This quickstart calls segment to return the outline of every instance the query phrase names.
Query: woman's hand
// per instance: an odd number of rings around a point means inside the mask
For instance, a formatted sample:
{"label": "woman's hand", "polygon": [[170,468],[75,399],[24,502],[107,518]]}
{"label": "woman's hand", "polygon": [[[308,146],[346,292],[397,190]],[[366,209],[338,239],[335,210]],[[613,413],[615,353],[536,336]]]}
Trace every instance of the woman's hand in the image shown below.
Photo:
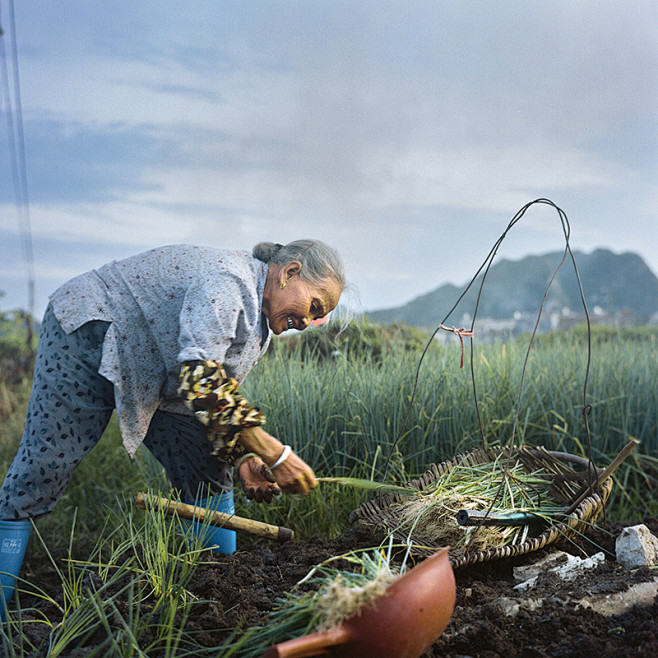
{"label": "woman's hand", "polygon": [[246,458],[238,468],[238,473],[241,484],[246,496],[250,500],[254,500],[259,503],[262,502],[270,503],[274,497],[280,494],[281,490],[277,484],[272,473],[265,463],[258,456],[252,456]]}
{"label": "woman's hand", "polygon": [[286,493],[306,495],[312,489],[318,486],[318,482],[312,469],[300,458],[292,451],[284,462],[275,468],[271,470],[281,490]]}
{"label": "woman's hand", "polygon": [[[306,495],[312,489],[319,485],[312,469],[304,461],[291,451],[287,458],[279,465],[271,470],[277,484],[284,493]],[[266,464],[271,466],[277,462],[284,452],[284,446],[279,440],[265,432],[260,426],[245,429],[240,432],[239,442],[247,451],[258,454]]]}

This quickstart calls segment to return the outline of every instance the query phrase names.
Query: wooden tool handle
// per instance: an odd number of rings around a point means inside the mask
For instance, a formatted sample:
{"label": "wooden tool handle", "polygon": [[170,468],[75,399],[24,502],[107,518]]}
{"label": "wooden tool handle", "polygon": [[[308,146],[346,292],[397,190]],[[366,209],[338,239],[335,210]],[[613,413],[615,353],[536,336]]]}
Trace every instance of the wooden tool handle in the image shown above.
{"label": "wooden tool handle", "polygon": [[[602,485],[614,472],[621,464],[635,449],[639,445],[640,441],[633,437],[629,437],[629,441],[614,459],[607,468],[602,471],[598,476],[594,484],[596,486]],[[583,500],[591,494],[593,488],[588,485],[579,497],[574,501],[565,514],[569,515],[578,507]]]}
{"label": "wooden tool handle", "polygon": [[211,525],[223,527],[232,530],[249,533],[258,536],[283,542],[294,538],[294,532],[288,528],[273,525],[229,514],[150,495],[139,492],[136,497],[135,504],[138,508],[146,509],[148,504],[161,508],[168,514],[174,514],[193,521],[202,522],[208,517]]}
{"label": "wooden tool handle", "polygon": [[290,640],[271,647],[263,654],[263,658],[302,658],[329,654],[328,648],[346,644],[353,639],[353,633],[342,624],[337,627],[328,631],[315,633]]}

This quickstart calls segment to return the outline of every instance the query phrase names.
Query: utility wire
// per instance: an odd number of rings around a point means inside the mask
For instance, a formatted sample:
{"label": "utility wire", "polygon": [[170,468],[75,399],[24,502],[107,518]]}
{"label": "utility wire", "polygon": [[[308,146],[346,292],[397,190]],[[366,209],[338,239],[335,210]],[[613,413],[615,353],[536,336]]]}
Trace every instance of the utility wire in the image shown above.
{"label": "utility wire", "polygon": [[[12,63],[11,67],[13,87],[10,83],[10,75],[4,43],[6,34],[2,27],[2,17],[0,13],[0,57],[3,80],[2,85],[2,94],[6,101],[7,129],[11,168],[19,226],[19,230],[28,283],[28,341],[32,345],[35,287],[35,273],[27,177],[27,170],[23,127],[22,108],[14,4],[13,0],[9,0],[10,48]],[[12,91],[13,95],[13,110],[12,107]]]}

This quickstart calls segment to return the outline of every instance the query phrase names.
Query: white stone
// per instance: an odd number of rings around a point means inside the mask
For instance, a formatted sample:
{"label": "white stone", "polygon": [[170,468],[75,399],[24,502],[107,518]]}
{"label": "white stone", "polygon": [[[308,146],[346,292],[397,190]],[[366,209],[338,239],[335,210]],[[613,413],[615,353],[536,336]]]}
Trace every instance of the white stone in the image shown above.
{"label": "white stone", "polygon": [[574,579],[579,575],[585,571],[596,568],[605,562],[605,555],[602,551],[592,556],[584,559],[576,558],[566,564],[556,568],[554,570],[561,579],[566,581],[570,581]]}
{"label": "white stone", "polygon": [[654,566],[658,565],[658,540],[644,524],[634,526],[625,528],[616,540],[616,553],[617,561],[626,569],[631,569],[643,566]]}
{"label": "white stone", "polygon": [[[546,573],[554,573],[560,577],[563,581],[571,581],[585,571],[596,568],[605,561],[605,556],[602,551],[592,556],[584,559],[567,554],[568,558],[565,563],[562,559],[557,566],[542,570]],[[540,573],[515,586],[513,589],[517,591],[525,591],[535,586]]]}
{"label": "white stone", "polygon": [[658,578],[648,582],[637,583],[624,591],[611,594],[581,598],[576,607],[590,608],[602,615],[606,617],[624,614],[636,606],[643,607],[647,607],[652,605],[655,598],[658,594]]}
{"label": "white stone", "polygon": [[[595,594],[579,599],[575,599],[567,595],[564,599],[564,605],[573,604],[576,610],[587,608],[591,609],[605,617],[624,614],[636,607],[650,607],[658,594],[658,577],[649,582],[636,583],[625,590],[613,593]],[[499,597],[491,603],[508,617],[517,617],[520,611],[534,612],[540,609],[544,604],[544,600],[532,598],[522,599],[516,599],[505,597]],[[562,600],[553,594],[548,600]]]}
{"label": "white stone", "polygon": [[514,567],[513,572],[514,579],[518,581],[526,581],[552,569],[560,566],[568,562],[577,559],[572,555],[563,551],[554,551],[542,559],[529,565]]}
{"label": "white stone", "polygon": [[501,613],[509,617],[516,617],[520,610],[520,602],[515,599],[507,597],[499,597],[492,601],[492,605],[499,609]]}

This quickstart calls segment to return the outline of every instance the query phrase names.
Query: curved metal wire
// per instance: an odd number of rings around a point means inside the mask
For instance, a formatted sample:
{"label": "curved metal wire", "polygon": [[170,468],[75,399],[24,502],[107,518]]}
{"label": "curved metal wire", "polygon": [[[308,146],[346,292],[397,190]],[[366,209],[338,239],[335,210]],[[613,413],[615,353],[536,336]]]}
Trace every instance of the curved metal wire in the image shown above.
{"label": "curved metal wire", "polygon": [[538,198],[524,205],[513,217],[490,251],[481,265],[445,317],[432,333],[419,359],[412,392],[402,424],[394,441],[384,467],[383,477],[385,477],[393,454],[401,438],[416,397],[421,367],[428,350],[439,330],[444,329],[444,325],[482,272],[482,278],[478,291],[469,334],[463,334],[470,338],[470,365],[474,399],[480,433],[484,447],[486,440],[478,400],[473,354],[473,335],[483,289],[490,268],[501,244],[509,232],[521,219],[532,206],[539,204],[547,205],[555,209],[558,214],[565,240],[565,248],[562,258],[549,282],[544,294],[525,356],[509,444],[513,445],[517,426],[528,360],[536,335],[548,294],[553,282],[566,259],[568,255],[573,265],[587,322],[587,359],[583,390],[583,410],[590,476],[594,470],[592,454],[591,437],[588,419],[591,407],[587,400],[587,392],[591,360],[591,329],[590,318],[579,272],[569,241],[571,230],[569,221],[565,212],[551,200],[544,198]]}

